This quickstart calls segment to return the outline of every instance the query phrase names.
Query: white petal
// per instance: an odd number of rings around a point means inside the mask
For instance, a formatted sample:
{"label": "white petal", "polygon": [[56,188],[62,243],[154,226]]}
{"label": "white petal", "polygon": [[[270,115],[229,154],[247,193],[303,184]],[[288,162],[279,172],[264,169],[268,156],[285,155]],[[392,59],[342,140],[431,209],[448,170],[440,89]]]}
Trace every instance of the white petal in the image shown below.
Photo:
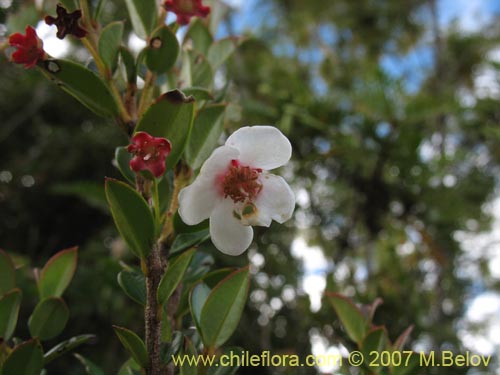
{"label": "white petal", "polygon": [[253,225],[270,226],[272,220],[274,220],[281,224],[290,219],[293,213],[295,206],[295,197],[293,192],[287,183],[282,177],[271,174],[263,174],[261,177],[261,181],[263,186],[261,191],[254,203],[257,208],[255,218],[249,220],[248,223]]}
{"label": "white petal", "polygon": [[250,127],[244,127],[237,130],[227,139],[226,144],[239,150],[240,154],[239,160],[242,164],[257,168],[261,168],[266,170],[270,170],[282,166],[288,162],[292,153],[292,148],[289,141],[277,128],[270,126],[254,126]]}
{"label": "white petal", "polygon": [[239,154],[237,150],[228,146],[223,146],[216,149],[203,165],[198,176],[193,183],[180,191],[179,196],[179,215],[186,224],[191,225],[195,225],[210,217],[210,215],[216,203],[223,199],[222,195],[218,191],[216,180],[217,176],[224,173],[229,164],[232,159],[237,159]]}
{"label": "white petal", "polygon": [[210,229],[211,239],[216,248],[222,252],[229,255],[236,256],[242,254],[251,244],[253,237],[253,231],[252,227],[242,225],[240,221],[234,217],[233,211],[234,207],[234,204],[231,199],[226,199],[217,204],[210,217]]}

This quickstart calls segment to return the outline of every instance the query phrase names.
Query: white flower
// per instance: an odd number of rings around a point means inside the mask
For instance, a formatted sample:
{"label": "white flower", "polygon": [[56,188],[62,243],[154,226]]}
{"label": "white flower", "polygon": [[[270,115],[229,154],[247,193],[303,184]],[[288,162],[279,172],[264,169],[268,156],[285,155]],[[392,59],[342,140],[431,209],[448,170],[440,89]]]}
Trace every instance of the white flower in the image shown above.
{"label": "white flower", "polygon": [[208,218],[210,219],[210,231],[212,242],[223,253],[235,256],[244,252],[251,244],[253,237],[252,225],[256,225],[269,227],[272,220],[283,223],[292,217],[295,204],[294,194],[283,178],[267,172],[287,163],[291,156],[292,148],[288,139],[277,129],[271,126],[242,127],[229,137],[224,146],[217,148],[201,167],[199,174],[193,183],[179,192],[179,215],[186,224],[195,225]]}

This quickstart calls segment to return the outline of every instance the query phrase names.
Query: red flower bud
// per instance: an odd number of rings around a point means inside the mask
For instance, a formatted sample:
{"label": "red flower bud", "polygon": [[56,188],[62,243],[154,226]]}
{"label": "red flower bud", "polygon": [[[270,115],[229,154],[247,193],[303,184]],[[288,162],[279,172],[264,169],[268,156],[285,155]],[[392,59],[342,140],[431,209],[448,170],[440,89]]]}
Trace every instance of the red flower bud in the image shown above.
{"label": "red flower bud", "polygon": [[184,25],[189,23],[191,17],[196,16],[204,18],[210,13],[210,7],[202,5],[202,0],[165,0],[163,6],[167,11],[171,11],[177,15],[177,24]]}
{"label": "red flower bud", "polygon": [[17,49],[12,55],[12,61],[19,64],[23,64],[26,69],[34,67],[37,64],[39,60],[45,60],[46,55],[43,49],[43,42],[37,35],[35,30],[31,26],[27,26],[25,30],[26,36],[19,33],[12,34],[9,38],[9,44]]}
{"label": "red flower bud", "polygon": [[136,156],[130,161],[130,168],[135,172],[146,170],[150,171],[154,177],[160,177],[164,173],[166,168],[165,161],[171,150],[171,143],[166,138],[158,137],[154,137],[145,132],[138,132],[131,138],[131,143],[126,150]]}
{"label": "red flower bud", "polygon": [[45,19],[46,24],[51,25],[56,25],[58,29],[57,34],[56,34],[59,39],[63,39],[66,35],[70,34],[78,38],[82,38],[87,35],[87,31],[79,26],[78,22],[82,15],[82,11],[78,9],[71,13],[68,13],[66,9],[60,4],[58,4],[56,10],[57,18],[50,16],[46,16]]}

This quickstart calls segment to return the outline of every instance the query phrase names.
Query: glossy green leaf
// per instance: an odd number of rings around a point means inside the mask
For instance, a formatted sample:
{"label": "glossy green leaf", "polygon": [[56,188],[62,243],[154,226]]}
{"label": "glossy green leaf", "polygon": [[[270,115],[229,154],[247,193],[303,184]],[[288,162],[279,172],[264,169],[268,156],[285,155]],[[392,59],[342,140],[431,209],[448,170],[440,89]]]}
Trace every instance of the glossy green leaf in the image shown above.
{"label": "glossy green leaf", "polygon": [[38,340],[29,340],[15,347],[6,360],[2,368],[2,375],[39,375],[43,367],[43,350]]}
{"label": "glossy green leaf", "polygon": [[44,71],[50,79],[67,92],[98,115],[105,117],[115,116],[118,112],[117,105],[106,84],[95,73],[81,65],[67,60],[61,60],[52,59],[44,61]]}
{"label": "glossy green leaf", "polygon": [[145,278],[143,274],[134,270],[131,271],[126,270],[119,272],[117,279],[119,284],[127,295],[133,300],[141,305],[145,306],[147,297],[146,287],[146,283]]}
{"label": "glossy green leaf", "polygon": [[9,291],[15,287],[15,269],[14,264],[12,260],[6,251],[0,249],[0,296]]}
{"label": "glossy green leaf", "polygon": [[134,254],[139,257],[146,257],[150,252],[154,242],[155,228],[154,220],[152,214],[148,205],[141,195],[140,195],[128,185],[117,180],[111,179],[107,179],[105,185],[106,194],[113,218],[117,228],[123,238]]}
{"label": "glossy green leaf", "polygon": [[74,354],[74,355],[80,362],[85,368],[85,374],[88,375],[105,375],[104,371],[98,366],[94,363],[88,359],[84,357],[79,354]]}
{"label": "glossy green leaf", "polygon": [[125,348],[138,364],[145,368],[149,366],[149,360],[146,348],[144,343],[135,333],[128,329],[121,327],[117,326],[113,326],[114,329],[120,341]]}
{"label": "glossy green leaf", "polygon": [[245,267],[234,272],[224,279],[213,288],[204,305],[201,311],[200,318],[200,326],[202,333],[203,342],[208,347],[214,348],[219,347],[227,341],[237,327],[244,307],[245,306],[249,287],[249,268]]}
{"label": "glossy green leaf", "polygon": [[191,44],[192,49],[206,56],[213,41],[213,38],[210,32],[203,22],[199,19],[195,19],[190,25],[184,39],[184,44],[189,43]]}
{"label": "glossy green leaf", "polygon": [[37,337],[41,340],[48,340],[55,337],[61,333],[66,325],[69,318],[69,310],[65,302],[60,298],[54,297],[50,297],[39,302],[29,319],[28,326],[32,337]]}
{"label": "glossy green leaf", "polygon": [[116,69],[119,50],[123,35],[124,27],[124,23],[120,21],[109,23],[105,28],[103,28],[100,34],[99,41],[98,45],[99,53],[103,61],[106,66],[110,71],[114,71]]}
{"label": "glossy green leaf", "polygon": [[360,310],[349,300],[345,297],[341,295],[333,293],[327,294],[328,299],[333,306],[344,328],[351,340],[359,344],[360,344],[367,332],[367,324]]}
{"label": "glossy green leaf", "polygon": [[229,37],[224,39],[219,40],[211,45],[208,51],[207,55],[207,59],[214,71],[216,70],[233,54],[240,43],[240,39],[233,37]]}
{"label": "glossy green leaf", "polygon": [[41,300],[51,296],[56,297],[60,297],[68,286],[73,278],[77,266],[78,248],[74,247],[59,252],[50,258],[42,269],[38,283],[38,287]]}
{"label": "glossy green leaf", "polygon": [[205,303],[207,299],[210,294],[211,290],[204,282],[200,282],[192,289],[190,294],[189,301],[191,313],[199,332],[201,332],[200,326],[201,316],[201,312]]}
{"label": "glossy green leaf", "polygon": [[198,250],[194,255],[190,266],[187,271],[185,275],[185,282],[190,282],[197,281],[210,271],[214,263],[214,259],[212,255],[204,253]]}
{"label": "glossy green leaf", "polygon": [[131,159],[132,159],[132,155],[128,152],[126,147],[117,147],[115,151],[115,159],[117,167],[122,174],[123,177],[132,184],[135,184],[135,173],[131,169],[129,164]]}
{"label": "glossy green leaf", "polygon": [[214,74],[211,66],[203,55],[191,50],[182,52],[182,68],[180,78],[184,86],[190,87],[194,86],[198,87],[202,87],[210,89],[213,85],[213,78]]}
{"label": "glossy green leaf", "polygon": [[136,128],[136,132],[143,131],[157,137],[163,137],[169,139],[173,148],[166,161],[167,169],[172,169],[180,159],[190,136],[193,122],[194,108],[193,97],[187,97],[181,92],[177,90],[173,90],[166,93],[159,97],[155,103],[147,110],[140,120]]}
{"label": "glossy green leaf", "polygon": [[210,155],[217,145],[224,128],[224,113],[226,106],[224,105],[215,105],[206,107],[199,111],[195,119],[190,139],[186,149],[186,159],[189,165],[195,170],[201,167],[203,163]]}
{"label": "glossy green leaf", "polygon": [[81,335],[73,337],[58,344],[49,350],[44,356],[44,365],[48,364],[59,357],[73,350],[79,346],[88,342],[95,339],[97,336],[90,334],[84,334],[86,335]]}
{"label": "glossy green leaf", "polygon": [[145,63],[149,70],[158,74],[166,73],[173,67],[177,59],[179,52],[179,44],[176,36],[167,26],[162,26],[154,31],[151,37],[151,39],[145,53]]}
{"label": "glossy green leaf", "polygon": [[177,236],[174,241],[171,248],[171,254],[177,253],[189,248],[197,245],[205,241],[210,238],[210,234],[208,229],[204,229],[204,230],[196,232],[190,233],[183,233]]}
{"label": "glossy green leaf", "polygon": [[0,337],[5,341],[9,340],[14,332],[16,327],[18,318],[20,305],[22,297],[22,293],[20,289],[16,288],[6,293],[0,297]]}
{"label": "glossy green leaf", "polygon": [[184,336],[180,331],[176,331],[173,335],[171,342],[165,343],[162,347],[160,357],[161,355],[161,360],[164,365],[166,365],[172,361],[172,356],[178,354],[180,350],[184,340]]}
{"label": "glossy green leaf", "polygon": [[126,5],[129,13],[133,28],[136,34],[142,39],[146,39],[152,31],[156,23],[158,17],[158,13],[157,4],[155,0],[125,0]]}
{"label": "glossy green leaf", "polygon": [[169,298],[175,290],[182,279],[185,272],[190,262],[195,251],[195,249],[191,249],[183,253],[177,257],[171,260],[165,273],[160,282],[157,292],[157,299],[159,304],[165,304]]}

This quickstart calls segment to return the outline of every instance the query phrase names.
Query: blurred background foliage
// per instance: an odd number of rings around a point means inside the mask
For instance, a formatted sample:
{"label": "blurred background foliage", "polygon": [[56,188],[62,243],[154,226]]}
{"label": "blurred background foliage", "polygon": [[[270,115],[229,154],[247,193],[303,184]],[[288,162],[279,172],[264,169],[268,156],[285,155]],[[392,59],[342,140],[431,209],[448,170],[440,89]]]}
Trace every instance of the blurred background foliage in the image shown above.
{"label": "blurred background foliage", "polygon": [[[250,261],[254,275],[248,305],[233,343],[253,352],[308,354],[322,349],[350,345],[332,309],[318,297],[324,289],[348,295],[359,303],[369,304],[379,297],[384,301],[373,321],[387,326],[391,340],[413,323],[410,347],[420,350],[453,350],[459,352],[475,347],[463,330],[482,329],[481,324],[472,325],[463,319],[474,296],[487,291],[500,291],[500,283],[487,252],[463,247],[463,236],[490,231],[494,211],[486,209],[497,197],[500,156],[500,65],[498,57],[500,26],[497,12],[474,30],[466,30],[457,22],[442,24],[443,0],[366,0],[350,1],[254,0],[243,5],[246,13],[233,8],[226,17],[220,35],[248,29],[248,37],[228,65],[219,70],[221,84],[229,83],[229,98],[238,104],[226,121],[227,130],[246,124],[276,124],[290,139],[295,150],[292,162],[281,171],[295,189],[298,203],[294,218],[287,225],[256,229],[256,242],[240,260],[223,256],[208,244],[200,249],[214,255],[217,267]],[[103,203],[103,176],[118,176],[112,164],[114,148],[127,142],[117,128],[92,114],[37,73],[13,65],[2,56],[0,80],[0,246],[17,255],[18,262],[40,267],[57,250],[76,245],[81,248],[77,274],[66,294],[72,317],[65,334],[97,333],[99,341],[81,351],[112,374],[126,358],[111,330],[111,324],[125,325],[141,333],[142,311],[121,292],[116,281],[120,261],[128,257]],[[0,37],[4,43],[6,36],[41,18],[29,1],[0,1]],[[497,357],[489,369],[428,368],[428,374],[492,374],[499,365]],[[50,374],[83,374],[72,358],[54,362]],[[120,1],[111,0],[103,10],[103,20],[127,18]],[[259,374],[314,374],[318,369],[261,368]],[[28,267],[20,268],[27,288],[33,284]],[[27,294],[20,321],[32,310]],[[71,49],[80,61],[88,59],[75,44]],[[239,374],[254,373],[256,369],[242,368]],[[20,323],[19,337],[27,329]],[[56,8],[49,0],[47,10]]]}

